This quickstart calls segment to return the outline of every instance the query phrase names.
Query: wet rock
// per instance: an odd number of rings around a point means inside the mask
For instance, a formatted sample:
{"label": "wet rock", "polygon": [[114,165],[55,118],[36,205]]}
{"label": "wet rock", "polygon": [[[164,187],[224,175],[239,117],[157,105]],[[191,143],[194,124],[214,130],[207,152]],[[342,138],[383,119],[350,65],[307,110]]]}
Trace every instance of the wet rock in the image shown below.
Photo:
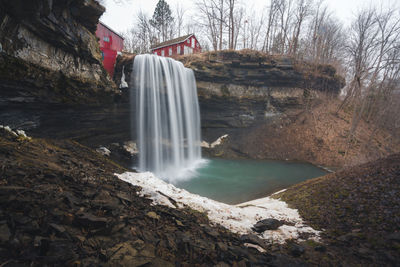
{"label": "wet rock", "polygon": [[145,215],[153,219],[159,220],[160,218],[161,217],[154,212],[153,211],[149,212]]}
{"label": "wet rock", "polygon": [[122,192],[119,192],[115,195],[122,200],[129,201],[127,202],[132,202],[132,200],[126,193]]}
{"label": "wet rock", "polygon": [[[154,252],[154,248],[143,245],[141,249],[136,248],[139,245],[129,241],[121,243],[116,245],[107,251],[107,255],[109,259],[110,266],[142,266],[150,263],[154,260],[155,256]],[[165,262],[162,259],[161,262]]]}
{"label": "wet rock", "polygon": [[179,220],[175,220],[176,224],[179,226],[184,226],[184,224]]}
{"label": "wet rock", "polygon": [[228,250],[228,246],[224,243],[222,242],[218,242],[217,245],[218,248],[223,251],[227,251]]}
{"label": "wet rock", "polygon": [[74,218],[79,224],[87,228],[96,228],[94,229],[100,228],[104,228],[108,226],[109,221],[108,219],[103,217],[99,217],[89,213],[83,212],[81,212],[77,214],[78,216]]}
{"label": "wet rock", "polygon": [[261,253],[265,253],[267,251],[261,247],[261,246],[250,243],[244,243],[244,246],[248,248],[256,249],[257,250]]}
{"label": "wet rock", "polygon": [[66,230],[64,226],[63,228],[63,226],[52,223],[51,222],[50,226],[59,233],[64,233]]}
{"label": "wet rock", "polygon": [[337,238],[337,240],[341,241],[342,242],[347,242],[347,243],[355,239],[359,239],[360,235],[357,233],[347,233],[349,234],[342,235]]}
{"label": "wet rock", "polygon": [[387,237],[389,240],[391,240],[395,241],[400,242],[400,232],[396,232],[389,234]]}
{"label": "wet rock", "polygon": [[272,262],[271,266],[283,266],[298,267],[302,267],[309,266],[309,265],[297,261],[292,258],[288,257],[287,255],[281,254],[276,254]]}
{"label": "wet rock", "polygon": [[116,198],[110,195],[110,193],[104,190],[101,190],[100,193],[97,194],[93,201],[96,205],[96,206],[108,209],[109,210],[113,211],[119,208],[119,202],[118,198]]}
{"label": "wet rock", "polygon": [[317,245],[314,249],[316,251],[322,252],[326,252],[327,248],[325,246],[321,245]]}
{"label": "wet rock", "polygon": [[224,262],[220,262],[216,264],[215,267],[230,267],[230,265]]}
{"label": "wet rock", "polygon": [[44,261],[48,263],[62,262],[69,263],[67,262],[72,262],[77,259],[78,259],[78,256],[74,250],[74,246],[66,240],[61,240],[57,241],[49,242],[48,249],[44,258]]}
{"label": "wet rock", "polygon": [[289,250],[290,254],[296,257],[298,257],[302,255],[305,251],[304,247],[303,247],[300,245],[292,243],[293,244],[289,244]]}
{"label": "wet rock", "polygon": [[253,226],[253,230],[259,233],[261,233],[267,230],[275,230],[279,228],[279,227],[284,224],[280,221],[276,219],[271,218],[265,219],[258,222]]}
{"label": "wet rock", "polygon": [[253,234],[248,234],[240,236],[240,240],[244,243],[250,243],[258,245],[263,248],[267,247],[266,246],[265,241],[260,238],[257,236]]}
{"label": "wet rock", "polygon": [[237,261],[233,262],[232,266],[235,267],[246,267],[247,265],[245,260],[240,260],[242,261],[236,262]]}
{"label": "wet rock", "polygon": [[0,225],[0,243],[6,242],[10,239],[11,235],[11,234],[10,230],[8,226],[4,221],[3,224]]}
{"label": "wet rock", "polygon": [[97,152],[105,156],[110,156],[111,152],[110,150],[105,147],[100,147],[96,149]]}
{"label": "wet rock", "polygon": [[204,226],[204,228],[207,234],[215,238],[217,238],[219,235],[218,231],[215,230],[215,229],[208,226]]}

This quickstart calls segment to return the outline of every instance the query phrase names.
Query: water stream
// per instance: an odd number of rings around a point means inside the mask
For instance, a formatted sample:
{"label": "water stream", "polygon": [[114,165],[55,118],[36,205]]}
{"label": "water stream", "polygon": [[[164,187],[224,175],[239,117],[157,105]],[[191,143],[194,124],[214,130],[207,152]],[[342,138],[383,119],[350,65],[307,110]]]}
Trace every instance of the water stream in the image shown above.
{"label": "water stream", "polygon": [[201,163],[200,132],[200,115],[195,78],[192,70],[184,67],[182,63],[169,58],[146,54],[135,57],[132,75],[135,93],[131,93],[131,104],[135,103],[136,108],[132,110],[136,115],[136,126],[139,155],[139,170],[152,172],[165,180],[174,181],[186,176]]}

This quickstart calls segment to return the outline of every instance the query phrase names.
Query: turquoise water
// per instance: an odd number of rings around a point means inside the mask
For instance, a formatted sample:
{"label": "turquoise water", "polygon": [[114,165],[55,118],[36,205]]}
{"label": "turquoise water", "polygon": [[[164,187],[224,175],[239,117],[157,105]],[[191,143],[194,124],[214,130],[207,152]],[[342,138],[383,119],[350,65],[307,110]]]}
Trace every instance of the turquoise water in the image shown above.
{"label": "turquoise water", "polygon": [[208,159],[208,163],[196,170],[196,174],[189,180],[175,183],[175,186],[185,189],[190,192],[222,202],[230,204],[236,204],[267,196],[272,193],[308,179],[325,175],[326,171],[311,164],[294,162],[270,161],[240,160],[212,159]]}

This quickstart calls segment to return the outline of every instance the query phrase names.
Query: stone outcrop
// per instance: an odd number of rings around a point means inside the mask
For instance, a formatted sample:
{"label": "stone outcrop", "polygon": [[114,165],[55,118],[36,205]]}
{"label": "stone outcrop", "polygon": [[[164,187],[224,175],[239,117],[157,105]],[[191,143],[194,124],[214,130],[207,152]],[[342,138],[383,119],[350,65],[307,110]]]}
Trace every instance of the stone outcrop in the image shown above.
{"label": "stone outcrop", "polygon": [[255,51],[248,50],[236,51],[227,50],[225,51],[211,52],[199,55],[191,55],[178,58],[188,67],[194,70],[200,94],[204,93],[208,95],[229,96],[244,98],[253,98],[265,97],[269,95],[271,89],[277,89],[281,92],[288,88],[299,88],[305,90],[314,90],[328,92],[338,94],[344,85],[344,79],[336,74],[336,69],[329,65],[316,65],[303,61],[299,61],[287,56],[275,56]]}
{"label": "stone outcrop", "polygon": [[[196,78],[201,114],[202,136],[205,141],[209,143],[228,133],[230,139],[222,145],[211,149],[203,148],[204,154],[208,156],[235,157],[274,159],[290,159],[308,161],[321,164],[325,164],[324,160],[317,159],[307,150],[303,153],[299,153],[303,148],[290,145],[277,148],[272,151],[264,145],[269,139],[262,134],[266,131],[259,131],[260,127],[285,129],[289,122],[295,118],[307,108],[313,100],[329,95],[336,98],[344,84],[344,79],[338,75],[333,67],[328,65],[315,65],[302,61],[298,61],[286,56],[274,56],[250,50],[240,51],[222,51],[183,56],[175,58],[193,70]],[[125,54],[117,60],[116,73],[114,77],[115,82],[119,85],[123,67],[128,84],[132,85],[130,79],[134,55]],[[339,165],[343,164],[336,161],[325,165]],[[256,144],[256,140],[263,141],[262,145],[254,145],[249,142]],[[252,140],[248,140],[251,135]]]}
{"label": "stone outcrop", "polygon": [[72,0],[62,1],[40,0],[28,1],[18,0],[12,1],[0,0],[0,124],[26,130],[33,136],[60,138],[71,138],[94,147],[130,139],[129,106],[117,104],[121,97],[120,91],[102,66],[100,50],[95,32],[99,18],[105,9],[94,0]]}
{"label": "stone outcrop", "polygon": [[28,103],[32,101],[66,103],[95,103],[107,101],[111,102],[116,91],[115,85],[104,70],[101,63],[101,57],[95,32],[98,19],[104,11],[103,7],[93,0],[56,1],[44,0],[28,1],[18,0],[14,1],[0,0],[0,87],[2,94],[2,102],[24,101]]}

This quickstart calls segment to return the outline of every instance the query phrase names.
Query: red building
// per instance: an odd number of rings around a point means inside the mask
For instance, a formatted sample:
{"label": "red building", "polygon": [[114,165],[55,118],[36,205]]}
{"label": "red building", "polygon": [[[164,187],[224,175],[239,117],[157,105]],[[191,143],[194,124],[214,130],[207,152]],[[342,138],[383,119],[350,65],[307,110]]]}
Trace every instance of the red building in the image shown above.
{"label": "red building", "polygon": [[164,56],[169,57],[177,55],[183,55],[197,53],[201,52],[201,47],[199,43],[194,34],[191,34],[184,36],[160,43],[152,47],[151,48],[152,53],[160,56]]}
{"label": "red building", "polygon": [[114,70],[117,54],[123,50],[123,46],[124,38],[102,22],[99,22],[97,26],[96,35],[99,39],[99,43],[102,55],[103,65],[112,78],[113,76]]}

